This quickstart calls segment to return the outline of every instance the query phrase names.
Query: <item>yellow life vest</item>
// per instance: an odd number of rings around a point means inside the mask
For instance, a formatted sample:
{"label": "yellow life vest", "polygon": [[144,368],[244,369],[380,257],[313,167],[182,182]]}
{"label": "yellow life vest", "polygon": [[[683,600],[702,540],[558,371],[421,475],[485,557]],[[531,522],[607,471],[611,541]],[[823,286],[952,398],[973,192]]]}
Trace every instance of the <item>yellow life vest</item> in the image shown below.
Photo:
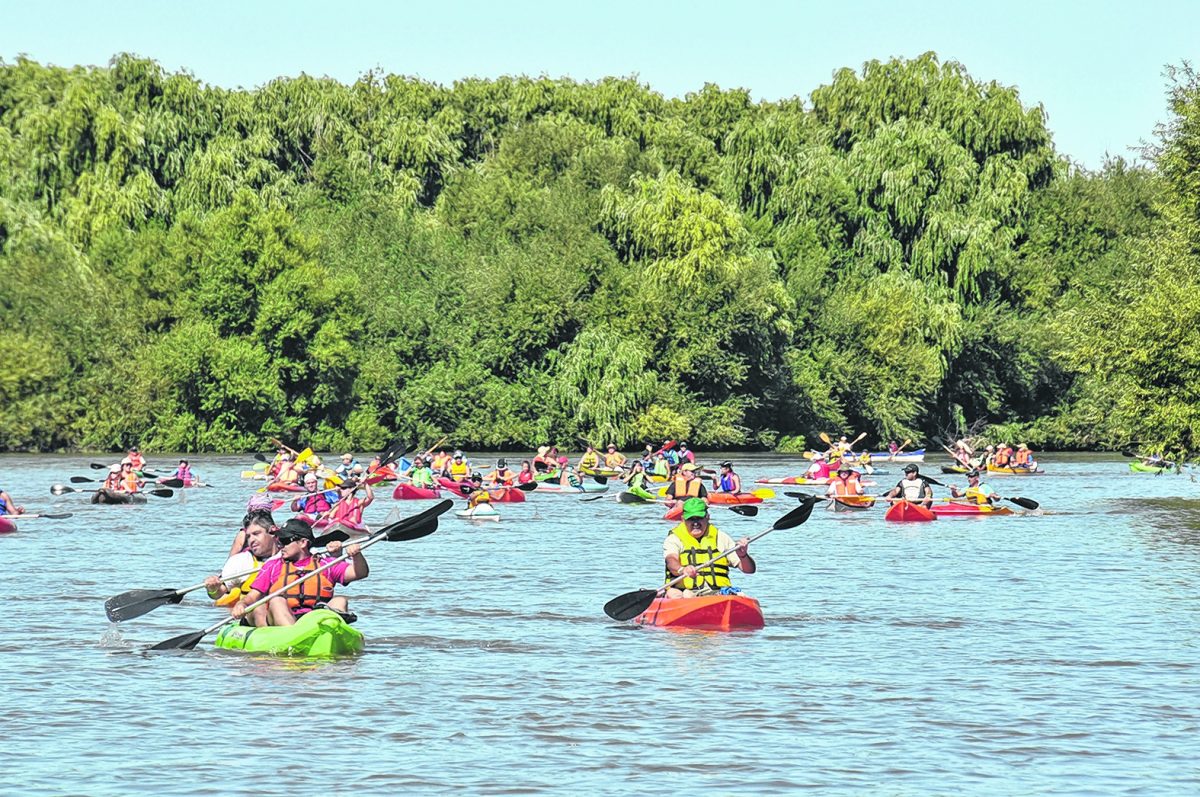
{"label": "yellow life vest", "polygon": [[990,502],[986,494],[977,487],[968,487],[964,493],[964,497],[969,499],[980,505],[988,505]]}
{"label": "yellow life vest", "polygon": [[221,606],[230,605],[238,600],[244,595],[249,593],[253,583],[257,577],[259,569],[262,563],[255,557],[247,551],[252,563],[250,566],[254,569],[239,586],[231,587],[227,593],[216,600],[214,605]]}
{"label": "yellow life vest", "polygon": [[464,461],[459,461],[457,462],[452,462],[449,468],[449,471],[452,479],[461,480],[470,474],[470,466]]}
{"label": "yellow life vest", "polygon": [[579,464],[581,468],[595,468],[599,463],[599,455],[594,451],[589,453],[585,453],[581,458]]}
{"label": "yellow life vest", "polygon": [[[681,566],[693,565],[698,566],[717,556],[721,551],[718,546],[716,527],[710,524],[705,536],[698,540],[689,532],[685,524],[680,523],[671,532],[682,542],[684,549],[680,557]],[[706,587],[716,590],[732,585],[729,576],[729,561],[723,557],[700,572],[696,578],[685,578],[676,586],[681,589],[695,590]],[[674,580],[675,576],[666,568],[665,583]]]}
{"label": "yellow life vest", "polygon": [[680,500],[690,497],[699,497],[700,488],[703,486],[699,478],[695,478],[688,480],[681,476],[677,476],[674,480],[673,486],[674,488],[673,494],[675,499]]}
{"label": "yellow life vest", "polygon": [[618,452],[615,452],[605,455],[604,461],[606,466],[610,468],[619,468],[626,462],[626,458]]}

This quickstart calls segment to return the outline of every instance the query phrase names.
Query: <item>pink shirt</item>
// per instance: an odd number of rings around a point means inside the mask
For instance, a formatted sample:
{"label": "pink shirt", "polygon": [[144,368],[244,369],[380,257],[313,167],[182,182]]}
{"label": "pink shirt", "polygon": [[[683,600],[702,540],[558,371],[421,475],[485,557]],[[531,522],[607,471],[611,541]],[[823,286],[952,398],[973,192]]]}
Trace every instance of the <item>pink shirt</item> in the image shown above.
{"label": "pink shirt", "polygon": [[831,470],[831,465],[827,462],[824,461],[820,462],[814,462],[810,467],[806,475],[809,479],[825,479],[829,477]]}
{"label": "pink shirt", "polygon": [[[265,596],[270,593],[272,584],[276,582],[283,570],[284,560],[280,558],[272,558],[264,563],[250,588]],[[324,572],[334,583],[345,585],[345,573],[350,565],[349,559],[337,563]],[[312,567],[312,556],[307,560],[303,560],[293,563],[295,567]],[[323,557],[316,562],[318,566],[333,560]]]}

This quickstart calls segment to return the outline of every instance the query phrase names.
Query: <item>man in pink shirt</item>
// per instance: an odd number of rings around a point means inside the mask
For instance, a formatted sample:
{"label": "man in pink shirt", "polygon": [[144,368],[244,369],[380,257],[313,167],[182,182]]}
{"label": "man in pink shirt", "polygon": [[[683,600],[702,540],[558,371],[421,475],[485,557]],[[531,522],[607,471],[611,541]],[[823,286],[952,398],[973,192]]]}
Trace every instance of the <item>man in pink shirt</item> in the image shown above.
{"label": "man in pink shirt", "polygon": [[[369,566],[358,544],[347,545],[345,553],[351,556],[349,560],[338,562],[318,575],[298,583],[300,578],[337,558],[348,535],[339,529],[317,537],[306,521],[293,518],[276,532],[280,548],[280,557],[264,562],[249,591],[231,609],[232,616],[240,618],[246,614],[246,607],[267,595],[286,587],[286,591],[267,602],[267,621],[272,626],[294,625],[297,618],[317,608],[328,608],[350,619],[346,597],[333,595],[335,585],[344,585],[369,576]],[[326,546],[327,557],[314,556],[311,549]]]}
{"label": "man in pink shirt", "polygon": [[812,464],[804,476],[811,480],[827,480],[831,472],[831,466],[827,461],[825,455],[818,453],[813,458]]}

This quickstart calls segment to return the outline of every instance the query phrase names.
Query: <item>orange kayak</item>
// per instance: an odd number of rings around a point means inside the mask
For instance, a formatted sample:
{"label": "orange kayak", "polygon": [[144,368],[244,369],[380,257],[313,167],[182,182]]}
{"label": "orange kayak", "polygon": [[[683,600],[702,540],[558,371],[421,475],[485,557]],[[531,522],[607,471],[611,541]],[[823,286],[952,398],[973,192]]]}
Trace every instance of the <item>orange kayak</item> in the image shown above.
{"label": "orange kayak", "polygon": [[747,492],[736,493],[718,492],[708,492],[707,497],[708,503],[714,505],[724,505],[753,504],[762,503],[763,499],[753,493]]}
{"label": "orange kayak", "polygon": [[758,600],[744,595],[712,595],[692,598],[656,598],[649,608],[633,620],[634,624],[674,628],[721,631],[758,629],[764,626],[763,615]]}
{"label": "orange kayak", "polygon": [[906,522],[915,521],[932,521],[938,518],[931,510],[921,505],[904,500],[900,500],[893,504],[887,511],[885,515],[885,520]]}
{"label": "orange kayak", "polygon": [[932,508],[933,513],[939,517],[948,516],[1002,516],[1015,514],[1008,507],[950,502],[941,504],[934,504]]}

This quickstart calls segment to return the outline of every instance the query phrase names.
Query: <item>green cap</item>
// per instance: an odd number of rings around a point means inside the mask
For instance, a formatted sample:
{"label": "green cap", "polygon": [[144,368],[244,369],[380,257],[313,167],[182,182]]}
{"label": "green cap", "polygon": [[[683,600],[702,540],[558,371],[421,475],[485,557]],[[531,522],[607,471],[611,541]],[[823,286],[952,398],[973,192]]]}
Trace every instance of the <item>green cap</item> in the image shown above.
{"label": "green cap", "polygon": [[704,517],[708,514],[708,508],[706,502],[701,498],[693,497],[688,499],[683,503],[682,520]]}

